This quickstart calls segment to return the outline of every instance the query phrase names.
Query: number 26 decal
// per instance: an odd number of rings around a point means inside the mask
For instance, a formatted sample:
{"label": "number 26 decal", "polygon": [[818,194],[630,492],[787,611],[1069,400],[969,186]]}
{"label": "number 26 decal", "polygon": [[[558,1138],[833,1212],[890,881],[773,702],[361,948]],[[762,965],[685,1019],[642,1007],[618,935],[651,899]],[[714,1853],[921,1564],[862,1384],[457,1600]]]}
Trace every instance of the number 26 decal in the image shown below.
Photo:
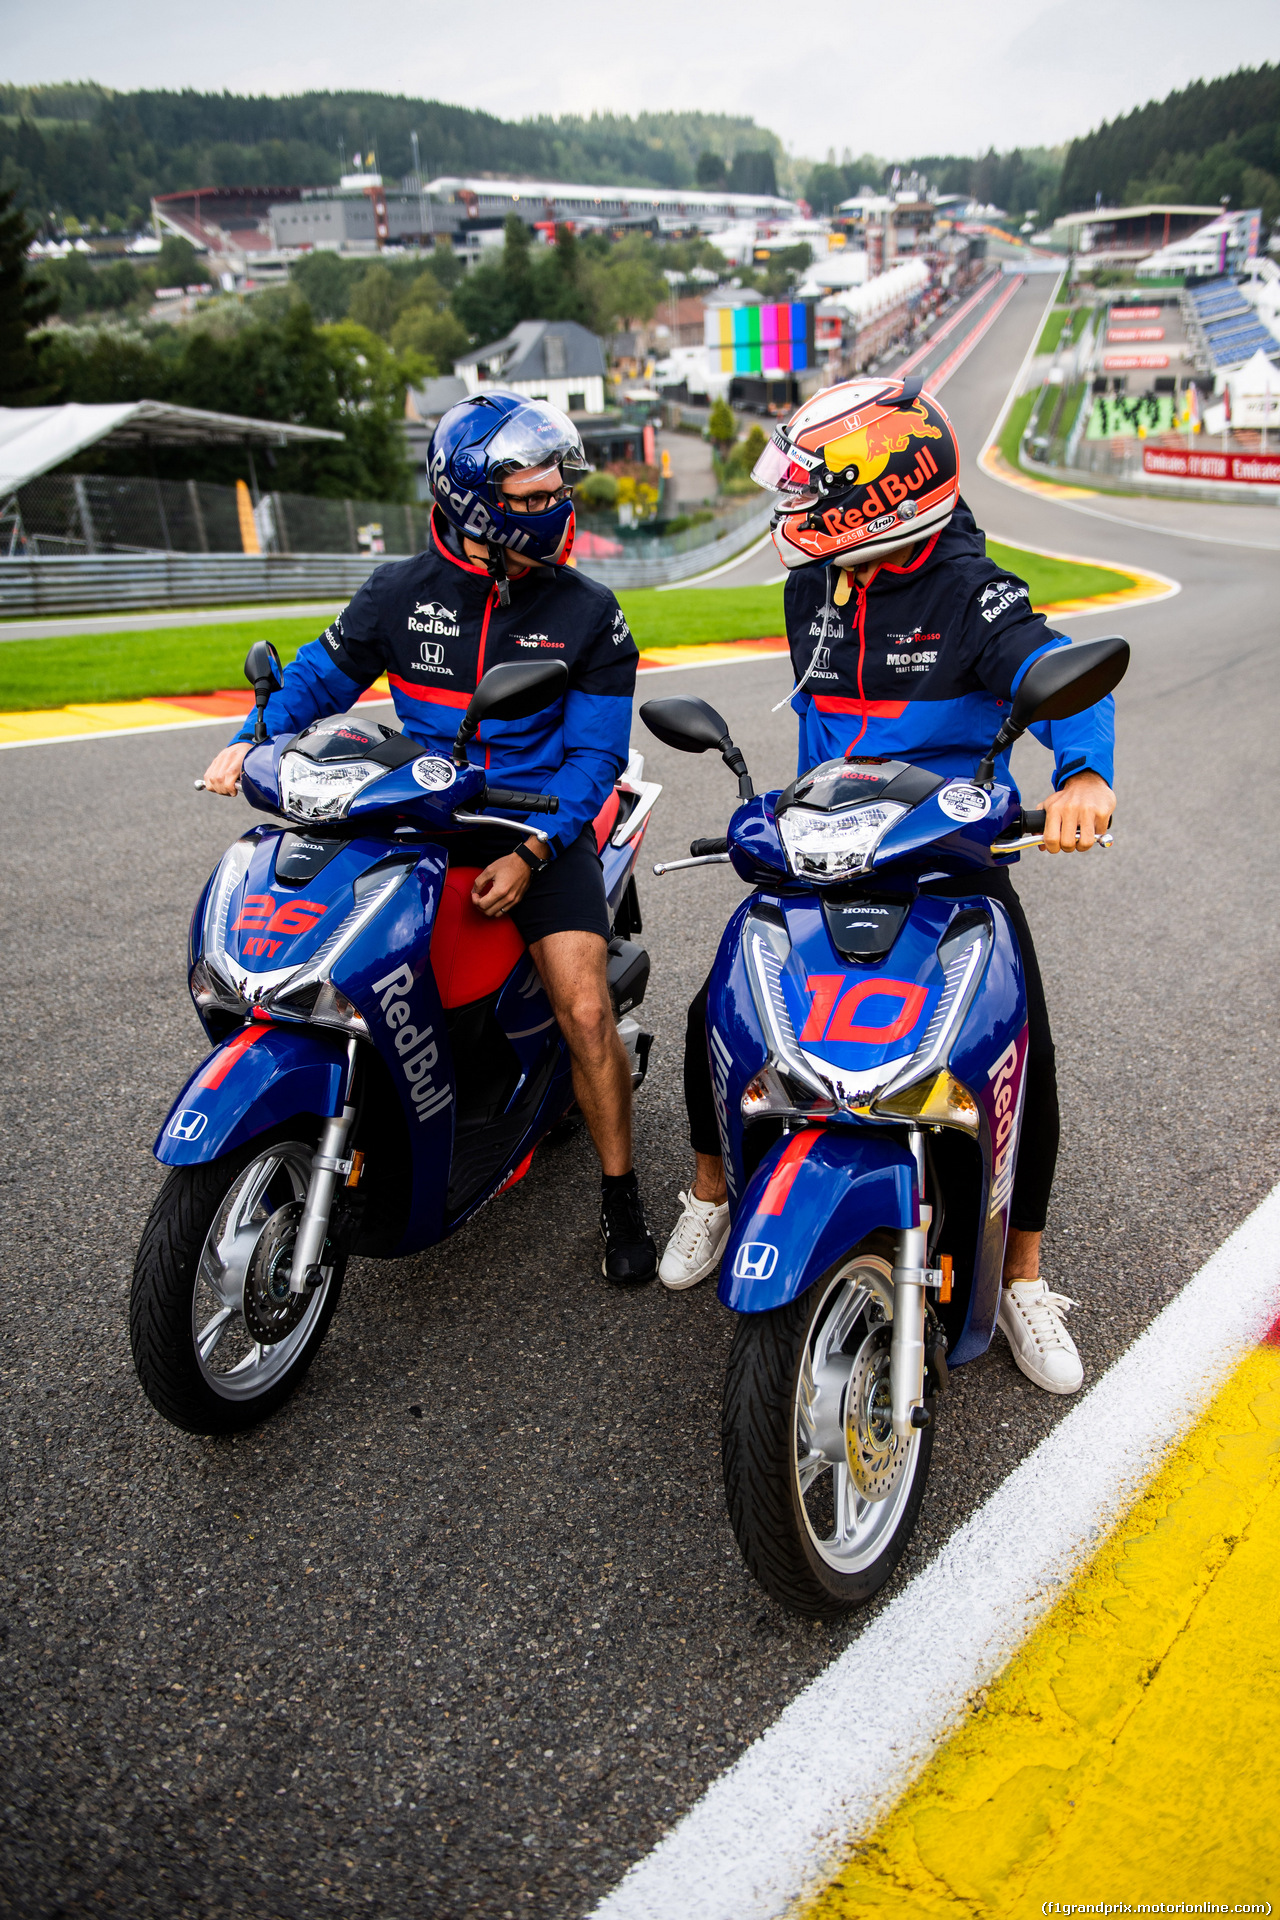
{"label": "number 26 decal", "polygon": [[[853,1043],[883,1045],[904,1039],[917,1025],[929,993],[923,985],[882,977],[859,980],[850,986],[847,974],[809,975],[805,985],[811,997],[808,1015],[798,1038],[803,1042]],[[883,998],[898,1002],[898,1015],[886,1024],[859,1024],[855,1017],[865,1001]]]}

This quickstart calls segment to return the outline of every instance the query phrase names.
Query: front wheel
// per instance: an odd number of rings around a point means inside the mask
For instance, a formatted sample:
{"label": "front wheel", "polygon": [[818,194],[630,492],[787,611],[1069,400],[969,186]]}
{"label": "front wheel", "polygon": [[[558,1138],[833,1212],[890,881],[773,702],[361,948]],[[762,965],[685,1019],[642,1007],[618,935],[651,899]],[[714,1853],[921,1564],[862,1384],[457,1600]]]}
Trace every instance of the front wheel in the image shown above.
{"label": "front wheel", "polygon": [[932,1423],[903,1442],[892,1431],[888,1357],[894,1305],[891,1270],[883,1258],[856,1252],[798,1299],[769,1313],[741,1316],[731,1351],[723,1398],[722,1435],[724,1477],[730,1518],[745,1563],[764,1589],[790,1611],[810,1617],[837,1617],[868,1601],[888,1581],[904,1550],[922,1502],[932,1445]]}
{"label": "front wheel", "polygon": [[213,1435],[244,1431],[274,1413],[296,1388],[313,1360],[335,1310],[345,1267],[345,1253],[325,1248],[328,1276],[313,1292],[296,1296],[289,1289],[292,1250],[310,1179],[314,1144],[294,1138],[259,1139],[207,1165],[172,1169],[154,1204],[138,1249],[130,1301],[130,1337],[136,1371],[148,1399],[171,1423],[188,1432]]}

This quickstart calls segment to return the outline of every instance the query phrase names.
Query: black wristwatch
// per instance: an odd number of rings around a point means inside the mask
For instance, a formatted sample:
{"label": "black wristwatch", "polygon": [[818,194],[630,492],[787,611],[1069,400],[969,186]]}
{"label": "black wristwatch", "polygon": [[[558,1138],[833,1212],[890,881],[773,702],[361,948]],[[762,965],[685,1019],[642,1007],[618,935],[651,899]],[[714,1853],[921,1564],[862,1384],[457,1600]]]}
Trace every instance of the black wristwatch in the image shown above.
{"label": "black wristwatch", "polygon": [[546,862],[531,850],[525,843],[521,842],[515,847],[514,851],[534,873],[541,872]]}

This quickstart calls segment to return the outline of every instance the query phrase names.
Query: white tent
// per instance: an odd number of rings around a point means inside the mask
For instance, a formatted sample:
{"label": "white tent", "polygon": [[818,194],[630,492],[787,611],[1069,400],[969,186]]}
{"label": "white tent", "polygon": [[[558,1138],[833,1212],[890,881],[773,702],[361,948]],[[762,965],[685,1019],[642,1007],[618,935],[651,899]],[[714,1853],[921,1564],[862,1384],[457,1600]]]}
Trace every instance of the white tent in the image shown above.
{"label": "white tent", "polygon": [[139,402],[95,405],[74,403],[49,407],[0,408],[0,498],[90,447],[109,442],[116,445],[179,445],[246,444],[279,447],[300,443],[341,442],[345,436],[335,431],[216,413],[145,400]]}
{"label": "white tent", "polygon": [[1230,423],[1233,429],[1275,428],[1280,425],[1280,372],[1261,348],[1243,366],[1218,380],[1219,389],[1228,388],[1230,395]]}

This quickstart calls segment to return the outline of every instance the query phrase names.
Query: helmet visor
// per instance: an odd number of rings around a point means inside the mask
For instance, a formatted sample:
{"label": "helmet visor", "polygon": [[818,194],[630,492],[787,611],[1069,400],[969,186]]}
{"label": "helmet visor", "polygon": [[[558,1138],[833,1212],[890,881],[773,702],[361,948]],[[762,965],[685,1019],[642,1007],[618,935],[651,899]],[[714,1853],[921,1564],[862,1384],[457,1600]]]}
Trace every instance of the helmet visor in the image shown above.
{"label": "helmet visor", "polygon": [[809,495],[812,491],[812,469],[821,463],[821,459],[801,453],[780,429],[774,431],[751,472],[751,480],[762,488],[776,492]]}
{"label": "helmet visor", "polygon": [[546,402],[527,402],[500,426],[485,450],[491,477],[497,477],[528,468],[558,467],[566,484],[573,484],[587,472],[587,462],[580,436],[568,417]]}

